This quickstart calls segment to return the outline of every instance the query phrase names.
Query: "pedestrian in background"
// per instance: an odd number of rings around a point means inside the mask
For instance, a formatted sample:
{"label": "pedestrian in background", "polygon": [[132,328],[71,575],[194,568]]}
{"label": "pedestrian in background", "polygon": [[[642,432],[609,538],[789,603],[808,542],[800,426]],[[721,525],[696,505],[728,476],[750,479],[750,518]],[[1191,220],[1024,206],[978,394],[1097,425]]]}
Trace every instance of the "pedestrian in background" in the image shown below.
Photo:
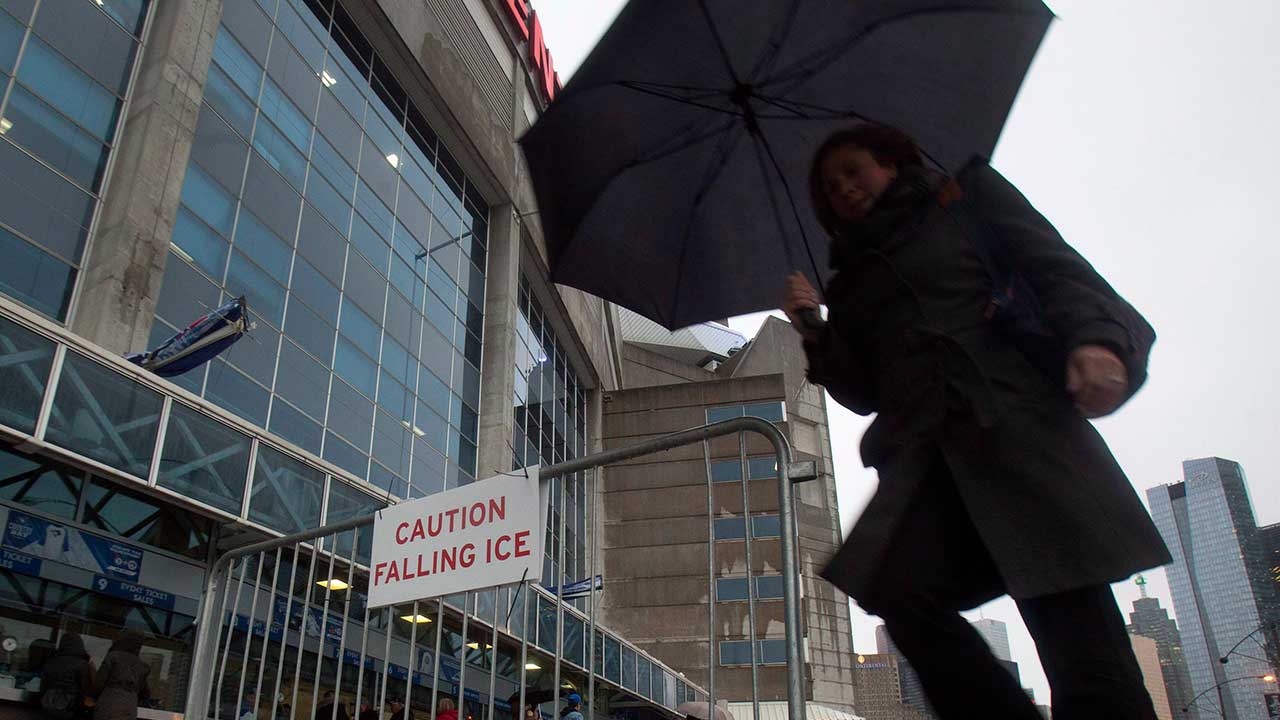
{"label": "pedestrian in background", "polygon": [[[894,641],[916,670],[940,718],[970,718],[976,713],[1013,720],[1040,718],[1035,708],[960,612],[1008,593],[1014,598],[1036,645],[1053,693],[1053,714],[1059,720],[1156,717],[1109,584],[1171,560],[1151,520],[1108,448],[1087,419],[1113,412],[1145,377],[1147,348],[1131,327],[1142,320],[1019,192],[984,162],[971,163],[956,179],[926,168],[914,140],[894,128],[867,124],[831,136],[814,155],[810,187],[814,210],[830,236],[830,262],[836,273],[826,286],[827,322],[815,317],[821,299],[803,275],[795,272],[785,283],[783,309],[802,336],[811,379],[853,412],[878,415],[860,442],[863,461],[880,474],[877,492],[823,575],[884,621]],[[991,255],[1023,279],[1039,304],[1039,318],[1059,353],[1043,368],[1020,338],[999,322],[1000,301]]]}
{"label": "pedestrian in background", "polygon": [[97,698],[92,720],[136,720],[139,701],[149,699],[148,677],[150,670],[140,657],[143,640],[142,634],[136,630],[126,628],[111,646],[96,675],[93,694]]}
{"label": "pedestrian in background", "polygon": [[74,633],[65,633],[62,638],[54,655],[47,660],[42,673],[40,706],[43,716],[51,720],[71,720],[83,714],[85,700],[92,686],[93,669],[81,635]]}

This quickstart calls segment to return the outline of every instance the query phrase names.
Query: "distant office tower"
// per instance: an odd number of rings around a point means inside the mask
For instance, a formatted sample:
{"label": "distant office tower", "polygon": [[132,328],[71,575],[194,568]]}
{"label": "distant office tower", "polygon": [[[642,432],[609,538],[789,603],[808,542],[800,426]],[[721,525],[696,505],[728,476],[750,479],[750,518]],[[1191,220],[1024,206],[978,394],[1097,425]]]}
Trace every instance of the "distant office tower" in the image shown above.
{"label": "distant office tower", "polygon": [[1170,706],[1176,715],[1191,720],[1199,720],[1198,707],[1190,707],[1186,713],[1181,712],[1183,707],[1187,707],[1192,698],[1191,683],[1183,653],[1181,637],[1176,622],[1168,616],[1167,610],[1161,607],[1159,600],[1146,594],[1146,580],[1140,575],[1136,581],[1142,591],[1142,597],[1134,602],[1128,628],[1130,632],[1150,638],[1155,641],[1162,674],[1165,692]]}
{"label": "distant office tower", "polygon": [[935,716],[932,707],[929,703],[918,675],[909,662],[894,643],[885,626],[880,624],[875,631],[877,653],[896,656],[898,663],[898,670],[902,703],[915,707],[920,710],[925,717],[931,720]]}
{"label": "distant office tower", "polygon": [[1174,559],[1166,568],[1177,616],[1181,622],[1182,645],[1191,680],[1192,702],[1200,711],[1200,717],[1222,717],[1228,720],[1265,720],[1268,716],[1264,695],[1276,687],[1259,678],[1275,671],[1260,652],[1267,641],[1262,625],[1270,591],[1269,577],[1264,575],[1255,517],[1240,464],[1219,458],[1202,458],[1183,462],[1184,481],[1147,490],[1153,518]]}
{"label": "distant office tower", "polygon": [[1142,674],[1145,686],[1151,697],[1158,720],[1174,720],[1166,690],[1157,644],[1154,639],[1138,634],[1130,634],[1130,642]]}
{"label": "distant office tower", "polygon": [[1001,621],[988,618],[984,618],[971,623],[976,630],[983,636],[996,658],[1006,662],[1013,662],[1008,637],[1007,625]]}
{"label": "distant office tower", "polygon": [[870,720],[925,720],[927,716],[917,707],[903,703],[901,692],[899,656],[892,654],[874,654],[870,655],[857,655],[854,667],[854,684],[857,701],[856,714]]}

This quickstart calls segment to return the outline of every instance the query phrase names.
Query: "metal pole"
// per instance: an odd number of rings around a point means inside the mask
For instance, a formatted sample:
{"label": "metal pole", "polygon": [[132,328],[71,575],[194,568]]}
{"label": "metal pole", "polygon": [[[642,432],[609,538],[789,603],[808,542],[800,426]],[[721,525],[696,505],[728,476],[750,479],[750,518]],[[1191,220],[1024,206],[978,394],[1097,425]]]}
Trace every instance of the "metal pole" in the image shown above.
{"label": "metal pole", "polygon": [[753,717],[759,720],[760,716],[758,680],[758,655],[755,599],[756,595],[755,580],[753,573],[751,546],[753,531],[753,518],[750,511],[749,492],[749,465],[746,454],[746,433],[738,432],[739,443],[740,481],[745,533],[745,556],[747,575],[750,656],[751,662],[751,682]]}
{"label": "metal pole", "polygon": [[714,499],[711,468],[709,439],[702,439],[707,494],[708,560],[708,667],[708,715],[713,718],[716,699],[715,690],[715,670],[717,662],[717,648],[715,620],[715,606],[717,601],[715,577],[715,564]]}
{"label": "metal pole", "polygon": [[317,557],[319,550],[318,546],[314,545],[311,549],[308,573],[303,585],[303,603],[298,634],[298,651],[295,666],[290,703],[290,720],[297,717],[297,699],[301,674],[302,662],[305,652],[307,622],[310,610],[311,588],[314,578]]}
{"label": "metal pole", "polygon": [[[491,627],[490,660],[490,675],[488,692],[489,698],[488,710],[486,720],[494,720],[495,715],[496,669],[498,654],[498,638],[499,596],[498,587],[493,587],[493,618]],[[514,720],[522,720],[521,717]]]}
{"label": "metal pole", "polygon": [[437,608],[436,628],[433,667],[433,678],[431,702],[431,709],[434,714],[438,696],[443,633],[444,601],[442,596],[436,600]]}
{"label": "metal pole", "polygon": [[[596,594],[596,581],[598,566],[597,528],[596,523],[599,519],[596,514],[596,507],[598,487],[598,477],[601,469],[597,467],[590,470],[589,497],[589,513],[590,553],[591,561],[588,578],[590,590],[589,619],[590,655],[588,659],[588,708],[585,714],[586,720],[593,720],[595,705],[595,661],[597,649],[596,644],[596,627],[595,623],[597,599]],[[603,662],[603,640],[599,650]]]}
{"label": "metal pole", "polygon": [[528,665],[528,638],[531,631],[528,610],[529,606],[530,590],[527,582],[521,582],[519,587],[524,596],[521,641],[520,670],[519,681],[519,699],[520,707],[512,712],[515,717],[523,720],[526,703],[526,689]]}
{"label": "metal pole", "polygon": [[[216,715],[220,710],[222,697],[223,683],[229,652],[233,639],[234,627],[248,565],[248,558],[243,558],[240,564],[240,577],[238,581],[231,613],[228,619],[227,641],[224,646],[219,670],[218,670],[214,704]],[[219,629],[219,640],[221,635],[221,623]]]}
{"label": "metal pole", "polygon": [[800,595],[799,576],[796,558],[796,526],[793,513],[792,484],[790,478],[791,449],[787,440],[775,426],[758,418],[752,418],[763,424],[759,431],[771,441],[774,447],[778,466],[778,474],[781,558],[784,581],[784,603],[787,664],[789,717],[793,720],[805,720],[806,706],[804,701],[801,623],[799,600]]}
{"label": "metal pole", "polygon": [[[354,592],[353,585],[360,530],[357,528],[352,531],[352,545],[348,562],[348,577],[346,581],[346,594],[342,609],[342,621],[339,632],[339,642],[336,654],[335,701],[332,706],[332,715],[330,720],[337,720],[337,712],[341,694],[343,670],[345,662],[345,642],[347,633],[351,599]],[[359,664],[357,672],[362,672]],[[358,664],[363,658],[357,658]],[[332,575],[330,580],[332,584]]]}
{"label": "metal pole", "polygon": [[[332,595],[332,584],[337,553],[336,540],[338,535],[334,534],[327,539],[331,542],[322,544],[317,550],[327,547],[327,552],[330,556],[328,569],[326,573],[324,599],[320,610],[321,616],[318,639],[316,664],[313,679],[312,703],[310,707],[314,710],[318,705],[319,695],[323,672],[324,647],[328,628],[330,602]],[[308,584],[308,592],[312,585]],[[336,691],[335,693],[335,707],[336,705]]]}
{"label": "metal pole", "polygon": [[[406,662],[407,672],[403,701],[406,708],[410,708],[413,689],[413,679],[416,668],[415,655],[418,629],[419,603],[415,601],[412,610],[413,620],[411,624],[407,663]],[[435,714],[434,705],[428,712]]]}
{"label": "metal pole", "polygon": [[463,610],[461,640],[459,656],[460,664],[458,683],[458,695],[457,708],[461,716],[465,708],[465,683],[467,664],[467,636],[469,624],[471,593],[465,592],[463,596]]}
{"label": "metal pole", "polygon": [[283,675],[284,661],[287,652],[289,632],[289,620],[293,603],[296,581],[298,553],[295,548],[291,553],[292,559],[288,593],[281,623],[281,647],[277,665],[275,687],[273,692],[271,716],[272,720],[276,717],[277,707]]}
{"label": "metal pole", "polygon": [[[237,697],[235,705],[237,709],[237,717],[241,714],[239,710],[243,702],[245,681],[248,674],[254,625],[261,584],[263,562],[265,555],[260,553],[257,557],[257,563],[250,610],[250,614],[247,621],[245,642],[242,654],[242,666],[237,691]],[[254,712],[256,716],[256,707]]]}
{"label": "metal pole", "polygon": [[572,475],[563,475],[558,479],[559,491],[559,517],[558,528],[559,550],[556,568],[556,626],[555,643],[553,699],[554,713],[560,710],[561,675],[561,665],[563,660],[564,618],[563,590],[567,577],[564,565],[566,555],[565,516],[566,512],[567,484],[572,481]]}
{"label": "metal pole", "polygon": [[[263,634],[263,640],[257,679],[254,691],[254,695],[260,706],[261,702],[261,695],[262,683],[267,661],[267,657],[270,644],[270,633],[279,576],[279,571],[283,548],[277,548],[275,557],[271,587],[269,595]],[[274,717],[275,709],[275,698],[273,694],[271,705],[271,712],[269,717]]]}

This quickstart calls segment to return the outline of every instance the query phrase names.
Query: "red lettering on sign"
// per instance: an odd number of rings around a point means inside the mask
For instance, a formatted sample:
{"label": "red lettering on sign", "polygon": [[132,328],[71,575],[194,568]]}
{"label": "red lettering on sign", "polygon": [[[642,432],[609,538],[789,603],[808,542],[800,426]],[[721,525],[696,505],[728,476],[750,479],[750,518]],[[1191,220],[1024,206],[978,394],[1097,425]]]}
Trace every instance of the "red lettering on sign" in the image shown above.
{"label": "red lettering on sign", "polygon": [[383,562],[375,564],[374,585],[378,585],[381,584],[381,577],[386,568],[387,564],[386,562]]}
{"label": "red lettering on sign", "polygon": [[494,544],[494,556],[500,561],[505,561],[511,557],[511,553],[508,551],[504,552],[503,547],[504,542],[510,544],[512,538],[508,535],[503,535],[498,537]]}
{"label": "red lettering on sign", "polygon": [[490,522],[497,520],[505,520],[505,495],[498,498],[489,500],[489,506]]}
{"label": "red lettering on sign", "polygon": [[531,532],[527,530],[516,533],[514,543],[514,553],[516,557],[526,557],[532,553],[526,545],[526,542]]}
{"label": "red lettering on sign", "polygon": [[395,537],[397,544],[402,545],[408,542],[408,538],[403,537],[402,533],[409,527],[407,523],[400,523],[397,527],[395,533]]}
{"label": "red lettering on sign", "polygon": [[463,568],[469,568],[474,564],[475,558],[475,546],[471,543],[466,543],[460,548],[459,557],[459,565]]}
{"label": "red lettering on sign", "polygon": [[526,21],[529,14],[529,9],[527,0],[506,0],[505,6],[507,10],[508,15],[519,31],[522,38],[527,40],[529,35],[529,30]]}

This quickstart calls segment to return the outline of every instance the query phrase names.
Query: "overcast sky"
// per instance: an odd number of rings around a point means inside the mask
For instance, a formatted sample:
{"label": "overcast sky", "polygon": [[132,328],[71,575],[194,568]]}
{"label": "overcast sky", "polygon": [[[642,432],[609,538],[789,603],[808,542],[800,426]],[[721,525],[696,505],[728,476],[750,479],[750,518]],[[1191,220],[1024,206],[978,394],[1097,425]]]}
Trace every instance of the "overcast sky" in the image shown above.
{"label": "overcast sky", "polygon": [[[1145,502],[1146,488],[1181,480],[1181,460],[1215,454],[1243,464],[1260,525],[1280,521],[1280,387],[1276,330],[1280,325],[1280,294],[1273,282],[1280,269],[1280,245],[1273,221],[1279,206],[1280,128],[1280,0],[1074,0],[1049,2],[1058,15],[1024,85],[992,161],[1120,291],[1148,317],[1159,333],[1146,388],[1120,412],[1098,425]],[[566,81],[624,3],[619,0],[534,0],[560,76]],[[875,490],[875,474],[863,468],[856,447],[867,422],[828,400],[842,519],[848,529]],[[1042,703],[1050,696],[1031,641],[1012,602],[1004,598],[982,608],[983,614],[1009,623],[1011,643],[1024,680]],[[854,608],[854,645],[859,652],[873,652],[876,621]],[[1172,612],[1172,601],[1162,571],[1148,572],[1149,590]],[[1117,600],[1127,616],[1137,592],[1128,582],[1116,585]],[[735,319],[731,325],[751,336],[763,318],[758,315]]]}

